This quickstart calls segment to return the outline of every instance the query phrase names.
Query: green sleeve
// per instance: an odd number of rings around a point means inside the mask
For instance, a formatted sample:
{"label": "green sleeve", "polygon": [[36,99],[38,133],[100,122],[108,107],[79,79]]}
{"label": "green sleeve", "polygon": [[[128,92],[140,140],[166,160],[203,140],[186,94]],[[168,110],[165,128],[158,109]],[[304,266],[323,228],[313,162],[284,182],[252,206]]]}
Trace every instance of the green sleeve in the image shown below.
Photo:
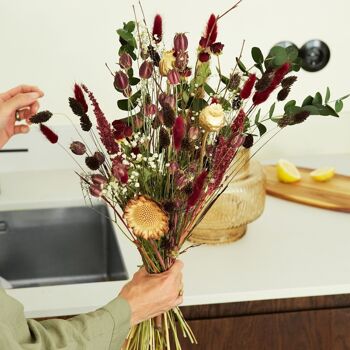
{"label": "green sleeve", "polygon": [[0,289],[0,349],[23,350],[54,350],[58,349],[63,350],[117,350],[121,348],[130,328],[130,320],[131,312],[129,304],[125,299],[118,297],[102,308],[90,313],[79,315],[68,320],[52,319],[39,322],[34,320],[26,320],[24,314],[22,305],[14,299],[8,296],[5,291]]}

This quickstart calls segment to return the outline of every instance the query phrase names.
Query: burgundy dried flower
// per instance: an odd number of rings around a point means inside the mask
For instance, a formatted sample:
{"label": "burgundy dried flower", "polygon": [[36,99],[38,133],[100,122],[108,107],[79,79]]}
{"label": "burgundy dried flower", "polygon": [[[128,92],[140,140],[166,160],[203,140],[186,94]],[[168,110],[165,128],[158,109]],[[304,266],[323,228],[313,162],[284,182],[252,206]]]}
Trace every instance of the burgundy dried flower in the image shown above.
{"label": "burgundy dried flower", "polygon": [[176,151],[178,151],[181,149],[181,145],[185,135],[186,131],[186,126],[184,118],[182,116],[178,116],[175,121],[175,123],[173,127],[173,140]]}
{"label": "burgundy dried flower", "polygon": [[99,152],[95,152],[94,155],[94,156],[98,161],[101,166],[105,161],[105,157],[103,153]]}
{"label": "burgundy dried flower", "polygon": [[210,47],[210,46],[216,42],[218,32],[217,21],[217,17],[213,14],[212,13],[207,23],[206,29],[204,34],[200,41],[200,46],[204,48]]}
{"label": "burgundy dried flower", "polygon": [[70,150],[76,155],[81,155],[85,154],[86,150],[86,148],[84,144],[82,142],[78,141],[73,141],[70,146]]}
{"label": "burgundy dried flower", "polygon": [[159,135],[159,145],[160,151],[166,148],[170,145],[170,137],[168,131],[164,128],[160,128]]}
{"label": "burgundy dried flower", "polygon": [[54,144],[58,142],[58,135],[55,133],[49,128],[43,124],[40,124],[40,130],[44,136],[48,139],[50,143]]}
{"label": "burgundy dried flower", "polygon": [[129,84],[129,79],[127,75],[122,71],[118,71],[115,73],[114,82],[114,87],[118,90],[122,90],[122,91],[128,88]]}
{"label": "burgundy dried flower", "polygon": [[82,89],[79,85],[75,83],[74,88],[74,93],[75,99],[79,102],[82,107],[84,113],[87,113],[88,111],[88,107],[87,103],[85,99],[84,93]]}
{"label": "burgundy dried flower", "polygon": [[154,21],[152,35],[155,42],[158,43],[162,40],[162,17],[158,14],[157,14],[154,19]]}
{"label": "burgundy dried flower", "polygon": [[281,83],[283,89],[284,88],[290,88],[297,80],[297,76],[291,76],[284,78]]}
{"label": "burgundy dried flower", "polygon": [[95,174],[91,176],[91,178],[92,182],[96,185],[98,185],[102,187],[108,182],[108,179],[104,176],[100,174]]}
{"label": "burgundy dried flower", "polygon": [[38,124],[47,122],[52,116],[53,114],[49,111],[41,111],[36,114],[29,119],[31,123]]}
{"label": "burgundy dried flower", "polygon": [[126,52],[124,52],[120,55],[119,59],[119,63],[122,68],[127,70],[131,68],[132,66],[132,59],[130,55]]}
{"label": "burgundy dried flower", "polygon": [[180,84],[180,76],[177,70],[173,69],[169,70],[169,71],[167,75],[168,81],[170,85],[176,85]]}
{"label": "burgundy dried flower", "polygon": [[98,198],[102,196],[102,190],[100,186],[95,184],[91,184],[89,187],[89,191],[92,196],[94,197],[98,197]]}
{"label": "burgundy dried flower", "polygon": [[165,105],[168,104],[174,109],[175,108],[176,100],[174,96],[172,95],[167,95],[167,94],[163,92],[164,93],[160,93],[158,98],[160,105],[164,108]]}
{"label": "burgundy dried flower", "polygon": [[204,63],[209,61],[210,59],[210,54],[206,52],[201,52],[198,54],[198,58],[200,62]]}
{"label": "burgundy dried flower", "polygon": [[152,116],[156,114],[157,110],[157,106],[154,104],[146,104],[144,107],[144,115],[147,116]]}
{"label": "burgundy dried flower", "polygon": [[163,108],[163,121],[165,126],[169,128],[171,128],[174,126],[176,115],[175,117],[175,112],[171,106],[167,103],[166,102]]}
{"label": "burgundy dried flower", "polygon": [[84,85],[82,87],[87,94],[94,107],[94,113],[96,117],[97,123],[97,128],[99,132],[101,140],[106,149],[109,154],[114,154],[118,152],[119,148],[117,144],[114,139],[113,131],[110,124],[107,120],[104,114],[100,108],[98,103],[95,98],[92,92]]}
{"label": "burgundy dried flower", "polygon": [[114,160],[116,161],[113,161],[112,169],[112,173],[113,175],[120,183],[125,184],[128,182],[128,170],[126,165],[122,164],[119,160]]}
{"label": "burgundy dried flower", "polygon": [[186,78],[190,76],[191,76],[192,72],[191,68],[187,67],[181,72],[181,76],[182,76]]}
{"label": "burgundy dried flower", "polygon": [[220,55],[222,53],[224,46],[225,45],[220,42],[215,42],[217,43],[213,43],[210,47],[211,52],[216,55]]}
{"label": "burgundy dried flower", "polygon": [[244,123],[245,123],[246,115],[243,109],[241,109],[231,125],[231,129],[233,134],[239,133],[243,131]]}
{"label": "burgundy dried flower", "polygon": [[69,100],[69,105],[73,113],[78,116],[81,117],[87,114],[84,112],[84,108],[79,101],[74,98],[70,97]]}
{"label": "burgundy dried flower", "polygon": [[186,51],[188,48],[188,40],[186,35],[184,34],[186,33],[177,33],[174,38],[174,49],[177,53]]}
{"label": "burgundy dried flower", "polygon": [[180,71],[184,71],[187,67],[189,61],[189,57],[187,52],[182,51],[177,53],[175,63],[175,67]]}
{"label": "burgundy dried flower", "polygon": [[253,146],[254,142],[254,138],[252,134],[247,134],[245,137],[244,141],[242,146],[247,149],[251,148]]}
{"label": "burgundy dried flower", "polygon": [[200,175],[198,175],[194,182],[193,186],[193,190],[187,201],[187,208],[190,208],[196,205],[202,194],[206,179],[208,174],[207,171],[203,171]]}
{"label": "burgundy dried flower", "polygon": [[148,61],[144,61],[141,65],[139,70],[139,74],[140,78],[145,79],[149,79],[152,75],[153,69],[153,65],[152,63]]}
{"label": "burgundy dried flower", "polygon": [[85,163],[89,169],[93,170],[94,171],[98,169],[99,169],[100,165],[99,160],[94,156],[87,156],[85,159]]}
{"label": "burgundy dried flower", "polygon": [[87,132],[91,130],[92,124],[89,117],[86,114],[80,117],[80,123],[82,130]]}
{"label": "burgundy dried flower", "polygon": [[133,132],[132,127],[128,125],[127,125],[124,131],[125,138],[126,136],[127,138],[132,136]]}
{"label": "burgundy dried flower", "polygon": [[289,88],[284,88],[281,90],[279,92],[277,96],[277,100],[280,101],[284,101],[288,96],[290,92],[290,88],[288,87]]}
{"label": "burgundy dried flower", "polygon": [[256,81],[256,75],[254,74],[250,74],[241,91],[240,94],[241,99],[247,99],[250,97],[251,93]]}

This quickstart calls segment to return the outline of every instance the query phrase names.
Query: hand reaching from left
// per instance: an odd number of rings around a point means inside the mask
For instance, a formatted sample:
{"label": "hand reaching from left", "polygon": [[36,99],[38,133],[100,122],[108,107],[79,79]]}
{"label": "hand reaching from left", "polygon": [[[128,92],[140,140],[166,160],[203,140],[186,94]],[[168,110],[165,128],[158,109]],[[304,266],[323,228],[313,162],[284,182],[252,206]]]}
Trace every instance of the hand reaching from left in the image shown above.
{"label": "hand reaching from left", "polygon": [[[26,133],[29,131],[28,120],[30,117],[37,113],[39,106],[38,99],[42,97],[44,94],[40,89],[34,86],[21,85],[4,93],[0,93],[0,149],[6,144],[13,135]],[[18,111],[19,120],[16,120],[16,112]],[[21,123],[22,119],[26,124]]]}

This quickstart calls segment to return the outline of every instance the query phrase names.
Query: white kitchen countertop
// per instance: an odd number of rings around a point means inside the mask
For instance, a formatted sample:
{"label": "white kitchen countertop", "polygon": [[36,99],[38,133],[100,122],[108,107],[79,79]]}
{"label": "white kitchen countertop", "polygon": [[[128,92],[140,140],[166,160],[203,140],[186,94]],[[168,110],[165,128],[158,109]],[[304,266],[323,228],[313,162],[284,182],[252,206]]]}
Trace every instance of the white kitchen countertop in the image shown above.
{"label": "white kitchen countertop", "polygon": [[[334,212],[301,205],[271,197],[267,197],[265,213],[257,221],[251,224],[245,237],[236,243],[216,246],[200,246],[181,256],[185,263],[184,276],[185,293],[183,305],[193,305],[310,296],[350,293],[350,214]],[[0,210],[26,209],[65,206],[75,206],[84,203],[80,190],[79,181],[71,170],[12,173],[0,173]],[[125,281],[121,281],[18,289],[7,290],[9,294],[24,303],[26,317],[45,317],[76,314],[93,310],[105,304],[117,295]],[[350,154],[349,155],[305,158],[297,161],[298,165],[311,167],[329,164],[330,159],[341,173],[350,175]],[[140,261],[137,251],[123,235],[118,235],[120,246],[129,275],[132,276]]]}

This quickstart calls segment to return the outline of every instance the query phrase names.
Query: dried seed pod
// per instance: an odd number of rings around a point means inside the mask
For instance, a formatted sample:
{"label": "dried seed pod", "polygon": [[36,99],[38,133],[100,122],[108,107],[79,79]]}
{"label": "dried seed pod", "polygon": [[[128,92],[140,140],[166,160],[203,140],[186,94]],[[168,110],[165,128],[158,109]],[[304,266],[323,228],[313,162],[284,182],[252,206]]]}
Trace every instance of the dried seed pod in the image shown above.
{"label": "dried seed pod", "polygon": [[96,157],[92,156],[89,156],[85,158],[85,162],[88,168],[92,170],[96,170],[99,169],[100,165],[99,161]]}
{"label": "dried seed pod", "polygon": [[86,114],[83,107],[79,101],[74,98],[70,97],[69,100],[69,105],[71,109],[74,114],[80,117],[84,116]]}
{"label": "dried seed pod", "polygon": [[29,119],[31,123],[38,124],[47,122],[52,116],[53,114],[49,111],[41,111],[36,114]]}
{"label": "dried seed pod", "polygon": [[73,141],[70,146],[70,150],[76,155],[82,155],[86,153],[86,147],[82,142],[78,141]]}
{"label": "dried seed pod", "polygon": [[87,132],[91,130],[92,124],[89,117],[86,114],[80,117],[80,123],[82,130]]}

